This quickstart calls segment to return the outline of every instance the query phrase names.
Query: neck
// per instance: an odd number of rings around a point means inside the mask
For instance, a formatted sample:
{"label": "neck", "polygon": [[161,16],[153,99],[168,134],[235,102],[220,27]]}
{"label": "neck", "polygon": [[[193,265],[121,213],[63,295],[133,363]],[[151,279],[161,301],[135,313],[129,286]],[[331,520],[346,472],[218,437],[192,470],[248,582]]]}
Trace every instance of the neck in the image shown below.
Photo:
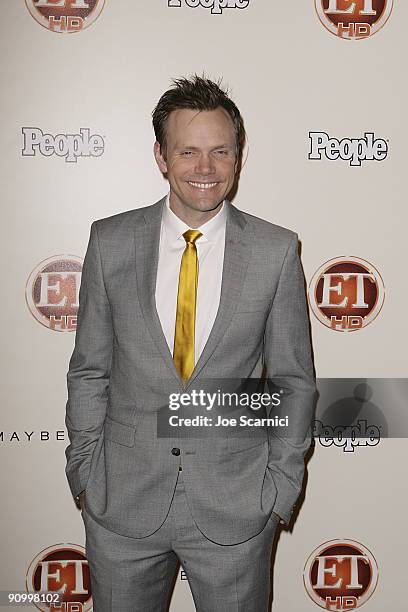
{"label": "neck", "polygon": [[220,202],[214,209],[206,211],[195,210],[179,204],[173,202],[170,194],[169,206],[173,213],[187,225],[191,228],[195,229],[207,222],[215,216],[221,209],[223,202]]}

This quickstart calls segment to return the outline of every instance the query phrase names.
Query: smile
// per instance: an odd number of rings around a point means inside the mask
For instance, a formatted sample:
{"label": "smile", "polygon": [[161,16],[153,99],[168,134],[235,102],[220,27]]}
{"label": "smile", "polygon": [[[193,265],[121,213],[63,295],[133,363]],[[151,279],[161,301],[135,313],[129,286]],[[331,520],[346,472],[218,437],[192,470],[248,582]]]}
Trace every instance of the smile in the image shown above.
{"label": "smile", "polygon": [[214,187],[219,184],[217,182],[209,183],[199,183],[188,181],[188,184],[196,188],[203,189],[209,189]]}

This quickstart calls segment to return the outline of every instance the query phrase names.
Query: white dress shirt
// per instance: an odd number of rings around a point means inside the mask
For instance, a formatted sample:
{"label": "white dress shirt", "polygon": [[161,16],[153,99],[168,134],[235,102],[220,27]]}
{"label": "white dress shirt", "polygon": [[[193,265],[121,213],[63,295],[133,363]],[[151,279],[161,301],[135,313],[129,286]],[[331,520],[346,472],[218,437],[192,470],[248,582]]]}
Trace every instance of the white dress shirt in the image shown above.
{"label": "white dress shirt", "polygon": [[[226,206],[224,202],[219,212],[210,220],[197,228],[203,235],[195,241],[199,264],[196,312],[195,343],[195,362],[196,364],[206,343],[217,314],[220,299],[225,242],[226,216]],[[169,194],[164,205],[161,227],[155,299],[157,311],[165,337],[171,353],[173,356],[178,287],[181,259],[187,243],[182,234],[190,228],[169,208]]]}

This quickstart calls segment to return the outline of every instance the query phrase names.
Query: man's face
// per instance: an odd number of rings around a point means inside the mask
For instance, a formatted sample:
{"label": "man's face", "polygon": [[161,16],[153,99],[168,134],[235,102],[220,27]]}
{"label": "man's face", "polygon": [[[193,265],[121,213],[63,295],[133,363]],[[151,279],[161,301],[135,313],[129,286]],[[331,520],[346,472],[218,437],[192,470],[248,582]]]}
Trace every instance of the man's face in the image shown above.
{"label": "man's face", "polygon": [[159,143],[155,143],[155,157],[161,171],[166,174],[170,185],[170,204],[172,209],[182,216],[191,216],[191,212],[208,212],[218,207],[232,188],[237,167],[235,132],[232,120],[222,107],[212,111],[199,111],[187,109],[179,109],[171,113],[167,122],[167,148],[165,160],[161,152]]}

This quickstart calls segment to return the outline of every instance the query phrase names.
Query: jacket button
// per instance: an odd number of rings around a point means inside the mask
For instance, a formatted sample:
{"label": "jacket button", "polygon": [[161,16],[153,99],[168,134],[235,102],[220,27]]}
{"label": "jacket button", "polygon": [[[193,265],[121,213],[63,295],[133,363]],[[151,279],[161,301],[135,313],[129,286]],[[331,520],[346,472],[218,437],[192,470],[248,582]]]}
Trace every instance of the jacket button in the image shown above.
{"label": "jacket button", "polygon": [[180,449],[176,447],[172,449],[171,452],[173,455],[178,456],[180,455]]}

